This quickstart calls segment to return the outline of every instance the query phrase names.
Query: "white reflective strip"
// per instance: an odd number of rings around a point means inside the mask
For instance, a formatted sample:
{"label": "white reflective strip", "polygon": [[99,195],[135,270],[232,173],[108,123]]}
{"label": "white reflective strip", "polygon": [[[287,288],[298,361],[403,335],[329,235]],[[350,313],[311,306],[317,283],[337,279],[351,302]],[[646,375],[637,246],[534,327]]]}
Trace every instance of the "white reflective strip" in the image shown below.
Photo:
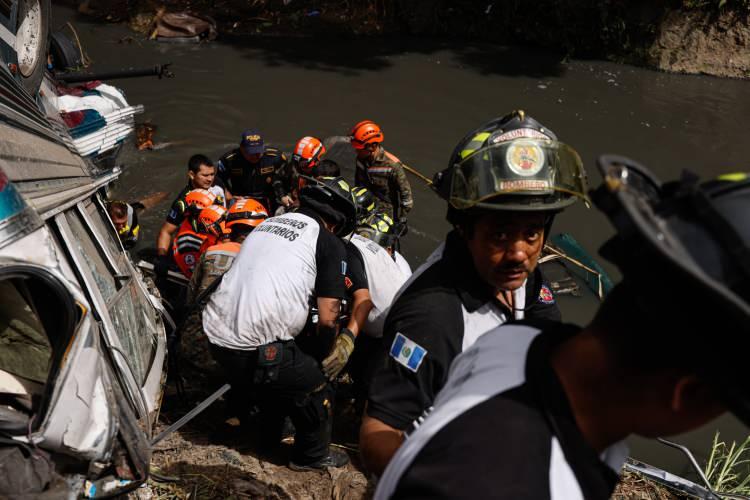
{"label": "white reflective strip", "polygon": [[473,347],[459,355],[452,363],[447,382],[435,400],[434,409],[400,447],[390,462],[379,482],[374,496],[374,500],[384,500],[392,496],[403,474],[407,470],[424,446],[446,425],[470,409],[496,395],[524,383],[525,379],[525,364],[528,348],[535,337],[541,332],[537,329],[522,325],[507,325],[500,331],[492,331],[482,336]]}
{"label": "white reflective strip", "polygon": [[525,280],[523,284],[517,289],[513,291],[514,317],[515,320],[523,320],[525,313],[524,308],[531,304],[526,304],[526,288],[527,280]]}
{"label": "white reflective strip", "polygon": [[236,252],[234,252],[222,250],[212,250],[206,252],[206,257],[217,255],[218,256],[222,256],[235,257],[239,254]]}
{"label": "white reflective strip", "polygon": [[3,41],[15,50],[16,40],[16,36],[5,27],[4,25],[0,24],[0,39]]}
{"label": "white reflective strip", "polygon": [[557,438],[553,437],[551,441],[551,448],[549,472],[550,500],[575,500],[579,499],[583,500],[584,497],[579,484],[570,466],[565,458],[564,453]]}
{"label": "white reflective strip", "polygon": [[492,302],[488,302],[472,313],[468,312],[463,304],[461,305],[462,309],[464,326],[464,333],[462,343],[462,351],[464,351],[473,345],[482,335],[508,321],[506,317]]}

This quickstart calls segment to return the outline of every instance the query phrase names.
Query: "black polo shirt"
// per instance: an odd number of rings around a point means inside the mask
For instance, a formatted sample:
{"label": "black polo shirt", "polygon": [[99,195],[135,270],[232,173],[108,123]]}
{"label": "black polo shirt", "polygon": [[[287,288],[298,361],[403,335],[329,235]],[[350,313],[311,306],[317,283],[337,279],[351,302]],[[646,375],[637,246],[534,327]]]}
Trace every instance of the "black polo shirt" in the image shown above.
{"label": "black polo shirt", "polygon": [[[495,298],[490,287],[479,277],[464,241],[454,230],[447,237],[441,258],[428,258],[428,263],[415,273],[410,282],[395,301],[385,322],[383,342],[386,349],[380,355],[370,390],[367,414],[399,430],[408,430],[409,426],[431,407],[435,397],[445,383],[450,365],[454,358],[486,332],[521,315],[511,311]],[[559,321],[561,316],[551,291],[545,282],[538,267],[528,278],[524,290],[515,294],[525,293],[525,305],[523,313],[524,318]]]}
{"label": "black polo shirt", "polygon": [[530,499],[608,499],[614,490],[627,450],[623,443],[617,443],[600,455],[587,443],[578,427],[567,397],[550,363],[550,356],[556,346],[581,330],[577,327],[559,324],[545,329],[540,333],[538,329],[519,324],[502,326],[484,336],[457,361],[444,393],[438,398],[434,411],[398,452],[381,479],[374,499],[497,498]]}
{"label": "black polo shirt", "polygon": [[357,290],[369,288],[368,280],[364,265],[364,262],[360,252],[350,241],[344,240],[347,251],[347,269],[345,277],[345,283],[348,295],[350,296]]}

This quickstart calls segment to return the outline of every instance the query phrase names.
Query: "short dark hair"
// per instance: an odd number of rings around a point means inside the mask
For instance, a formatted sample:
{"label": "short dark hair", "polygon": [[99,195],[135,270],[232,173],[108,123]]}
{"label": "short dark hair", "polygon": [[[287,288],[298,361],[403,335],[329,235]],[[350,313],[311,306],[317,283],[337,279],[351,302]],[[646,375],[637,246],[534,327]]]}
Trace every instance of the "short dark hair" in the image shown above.
{"label": "short dark hair", "polygon": [[314,167],[313,172],[314,177],[340,177],[340,168],[338,164],[334,161],[330,159],[323,159],[319,164]]}
{"label": "short dark hair", "polygon": [[111,217],[115,217],[121,219],[128,216],[128,208],[126,203],[121,201],[113,201],[108,204],[108,211]]}
{"label": "short dark hair", "polygon": [[196,154],[191,156],[188,162],[188,168],[189,172],[198,173],[202,164],[207,166],[214,167],[213,162],[206,156],[202,154]]}

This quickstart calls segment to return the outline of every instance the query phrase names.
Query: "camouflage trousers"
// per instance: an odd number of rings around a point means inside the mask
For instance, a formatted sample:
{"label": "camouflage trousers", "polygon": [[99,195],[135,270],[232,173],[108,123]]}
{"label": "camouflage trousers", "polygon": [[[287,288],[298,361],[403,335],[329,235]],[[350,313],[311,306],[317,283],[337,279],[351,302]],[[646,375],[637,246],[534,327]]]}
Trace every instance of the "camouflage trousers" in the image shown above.
{"label": "camouflage trousers", "polygon": [[188,317],[182,330],[180,339],[181,361],[192,369],[197,370],[211,376],[217,376],[221,374],[221,370],[211,354],[209,348],[209,342],[202,325],[202,311],[198,310],[191,313]]}

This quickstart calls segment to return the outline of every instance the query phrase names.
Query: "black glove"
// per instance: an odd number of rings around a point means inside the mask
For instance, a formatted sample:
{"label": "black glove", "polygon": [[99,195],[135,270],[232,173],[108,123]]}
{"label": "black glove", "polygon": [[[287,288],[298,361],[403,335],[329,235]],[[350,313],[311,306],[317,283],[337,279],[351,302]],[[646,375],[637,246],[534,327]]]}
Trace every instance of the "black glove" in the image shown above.
{"label": "black glove", "polygon": [[166,254],[158,257],[154,265],[154,272],[156,281],[162,281],[166,280],[170,266],[172,260],[170,254]]}

